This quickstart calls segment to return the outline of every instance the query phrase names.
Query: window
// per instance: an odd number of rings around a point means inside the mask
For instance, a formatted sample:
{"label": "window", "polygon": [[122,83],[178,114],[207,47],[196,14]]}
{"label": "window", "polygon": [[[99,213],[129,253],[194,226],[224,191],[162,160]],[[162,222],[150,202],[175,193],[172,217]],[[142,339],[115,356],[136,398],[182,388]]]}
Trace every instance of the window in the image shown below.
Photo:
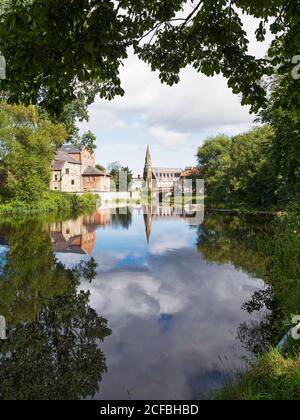
{"label": "window", "polygon": [[66,168],[66,174],[68,175],[70,173],[70,169],[68,168]]}
{"label": "window", "polygon": [[74,186],[75,185],[75,181],[73,180],[71,180],[71,185]]}
{"label": "window", "polygon": [[55,181],[58,181],[58,175],[55,175]]}

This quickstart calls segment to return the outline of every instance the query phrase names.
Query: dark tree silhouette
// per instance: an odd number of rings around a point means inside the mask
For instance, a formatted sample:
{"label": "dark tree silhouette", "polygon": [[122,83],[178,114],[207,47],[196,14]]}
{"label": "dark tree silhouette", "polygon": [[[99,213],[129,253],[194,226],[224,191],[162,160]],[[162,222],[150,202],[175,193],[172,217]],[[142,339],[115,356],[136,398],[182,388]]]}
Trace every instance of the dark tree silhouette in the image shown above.
{"label": "dark tree silhouette", "polygon": [[96,269],[94,260],[69,270],[55,259],[52,251],[49,236],[42,231],[42,223],[33,222],[9,229],[8,242],[10,246],[0,281],[5,300],[0,299],[0,310],[7,318],[7,341],[0,341],[0,400],[75,400],[94,396],[98,390],[103,374],[106,370],[105,356],[98,345],[111,333],[107,325],[107,321],[98,315],[89,305],[89,292],[78,291],[81,278],[84,277],[91,282]]}

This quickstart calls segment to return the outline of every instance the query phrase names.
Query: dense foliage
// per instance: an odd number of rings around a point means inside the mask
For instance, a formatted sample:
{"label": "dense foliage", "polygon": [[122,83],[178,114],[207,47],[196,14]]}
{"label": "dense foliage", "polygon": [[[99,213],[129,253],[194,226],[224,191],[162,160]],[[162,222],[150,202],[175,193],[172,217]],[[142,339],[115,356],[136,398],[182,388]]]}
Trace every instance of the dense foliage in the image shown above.
{"label": "dense foliage", "polygon": [[285,358],[278,352],[272,351],[268,353],[259,357],[259,358],[247,373],[239,375],[236,382],[232,383],[227,383],[222,390],[213,394],[212,397],[219,400],[245,400],[249,401],[254,400],[281,400],[285,401],[298,400],[300,393],[300,362],[291,358]]}
{"label": "dense foliage", "polygon": [[133,175],[132,171],[127,167],[123,167],[117,162],[112,162],[108,167],[109,172],[111,177],[111,188],[116,190],[114,191],[128,191],[128,189],[132,181]]}
{"label": "dense foliage", "polygon": [[[32,106],[27,107],[22,105],[16,106],[0,103],[0,213],[2,217],[7,216],[31,214],[69,212],[94,209],[96,205],[96,197],[91,195],[78,196],[49,191],[51,171],[50,166],[56,150],[65,140],[67,136],[67,132],[62,124],[55,124],[45,118]],[[84,136],[85,146],[93,150],[94,136],[90,133]]]}
{"label": "dense foliage", "polygon": [[273,156],[275,139],[274,132],[270,126],[266,125],[262,127],[257,127],[248,132],[231,138],[223,136],[208,139],[203,146],[198,149],[198,163],[205,181],[208,201],[215,204],[223,204],[266,208],[276,204],[283,198],[281,195],[284,184],[284,180],[280,175],[279,171]]}
{"label": "dense foliage", "polygon": [[42,194],[49,189],[50,179],[50,164],[54,157],[55,149],[64,142],[67,135],[66,131],[62,125],[56,125],[47,120],[41,119],[33,106],[14,106],[1,104],[0,109],[0,172],[2,181],[1,183],[0,198],[8,200],[20,200],[26,202],[32,202],[40,200]]}
{"label": "dense foliage", "polygon": [[87,211],[89,212],[95,210],[97,203],[97,196],[88,193],[80,196],[75,194],[71,194],[53,191],[42,192],[37,201],[25,202],[18,199],[13,199],[0,205],[0,213],[1,219],[14,217],[23,218],[34,215],[51,214],[60,215],[58,214],[70,215],[70,218],[74,213]]}
{"label": "dense foliage", "polygon": [[[64,111],[64,107],[76,100],[85,106],[93,102],[96,94],[109,99],[124,93],[119,79],[119,68],[127,56],[129,47],[133,47],[139,57],[150,64],[153,70],[158,70],[162,81],[171,85],[178,82],[181,69],[189,65],[208,76],[222,73],[227,79],[232,92],[241,94],[243,104],[250,104],[255,112],[266,105],[266,90],[261,83],[263,75],[282,74],[282,85],[285,89],[284,101],[287,108],[299,111],[299,81],[293,76],[297,69],[294,59],[299,53],[299,6],[299,2],[294,0],[266,0],[262,1],[244,0],[170,0],[166,1],[150,0],[124,0],[114,1],[92,0],[65,1],[53,0],[5,0],[0,10],[0,51],[7,59],[8,79],[2,82],[3,93],[11,102],[39,103],[53,114],[59,114]],[[242,13],[257,18],[256,38],[260,42],[264,41],[269,27],[274,39],[269,51],[269,59],[257,59],[248,53],[249,39],[242,22]]]}

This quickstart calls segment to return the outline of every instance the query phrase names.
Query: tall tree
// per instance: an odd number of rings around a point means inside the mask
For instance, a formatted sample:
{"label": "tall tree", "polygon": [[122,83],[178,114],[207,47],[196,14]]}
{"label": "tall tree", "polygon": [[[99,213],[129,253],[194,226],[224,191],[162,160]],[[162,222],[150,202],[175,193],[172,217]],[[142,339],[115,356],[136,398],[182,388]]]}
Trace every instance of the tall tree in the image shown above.
{"label": "tall tree", "polygon": [[127,167],[122,167],[118,162],[114,162],[108,166],[110,173],[112,184],[115,187],[116,191],[128,191],[128,189],[132,181],[133,175],[132,171]]}
{"label": "tall tree", "polygon": [[272,156],[274,137],[274,132],[270,126],[266,125],[262,127],[257,127],[246,133],[233,137],[230,151],[231,161],[230,169],[227,174],[230,187],[231,200],[239,202],[244,202],[251,205],[263,207],[272,205],[276,202],[278,185],[277,174]]}
{"label": "tall tree", "polygon": [[198,149],[198,165],[201,171],[205,184],[205,189],[211,201],[216,202],[223,202],[227,200],[229,193],[229,182],[228,173],[231,163],[230,148],[231,150],[231,138],[223,135],[207,139],[203,146]]}
{"label": "tall tree", "polygon": [[39,199],[44,191],[49,189],[50,177],[50,165],[53,158],[56,147],[62,144],[66,138],[67,134],[63,125],[56,125],[47,120],[40,118],[39,114],[34,106],[13,106],[2,103],[0,106],[0,173],[4,176],[4,181],[1,187],[0,193],[3,197],[11,199],[19,199],[25,201],[34,201]]}

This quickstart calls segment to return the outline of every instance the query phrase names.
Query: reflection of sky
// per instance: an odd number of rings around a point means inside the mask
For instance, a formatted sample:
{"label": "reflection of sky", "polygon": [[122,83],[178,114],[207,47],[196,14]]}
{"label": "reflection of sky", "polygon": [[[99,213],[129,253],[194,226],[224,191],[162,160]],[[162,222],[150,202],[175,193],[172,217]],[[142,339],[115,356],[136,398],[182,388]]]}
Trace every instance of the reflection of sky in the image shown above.
{"label": "reflection of sky", "polygon": [[108,373],[104,376],[98,397],[104,399],[126,399],[130,396],[134,399],[198,399],[202,392],[222,383],[225,372],[242,367],[241,356],[245,354],[239,342],[236,338],[239,325],[243,322],[249,320],[249,315],[240,309],[244,302],[250,298],[254,289],[262,286],[262,282],[251,279],[245,274],[236,270],[230,265],[207,264],[196,248],[196,231],[191,229],[183,220],[165,219],[153,222],[151,239],[148,247],[145,235],[144,221],[142,216],[134,216],[130,230],[122,230],[112,227],[97,231],[97,242],[92,254],[99,264],[97,277],[92,284],[83,283],[81,288],[91,290],[91,306],[95,308],[98,314],[106,318],[113,334],[101,345],[107,357]]}
{"label": "reflection of sky", "polygon": [[0,245],[0,274],[2,274],[4,266],[6,262],[6,258],[8,250],[8,247],[4,245]]}

